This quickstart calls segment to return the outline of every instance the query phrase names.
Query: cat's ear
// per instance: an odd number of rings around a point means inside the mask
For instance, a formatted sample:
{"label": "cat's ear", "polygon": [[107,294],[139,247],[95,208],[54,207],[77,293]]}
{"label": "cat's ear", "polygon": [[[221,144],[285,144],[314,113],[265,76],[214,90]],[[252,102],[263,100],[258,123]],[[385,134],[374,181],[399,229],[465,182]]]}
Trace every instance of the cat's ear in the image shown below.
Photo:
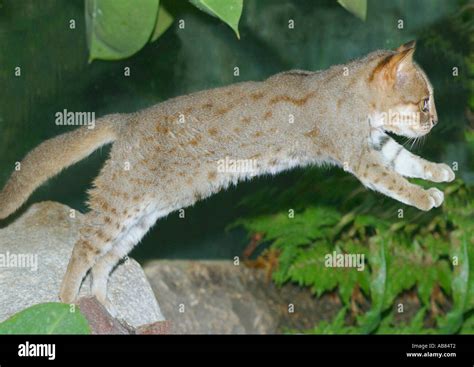
{"label": "cat's ear", "polygon": [[[414,68],[413,60],[413,56],[415,49],[413,43],[413,47],[407,47],[388,56],[381,60],[375,68],[370,76],[369,80],[377,79],[386,86],[392,87],[397,84],[401,84],[409,78]],[[403,44],[400,48],[404,46]]]}
{"label": "cat's ear", "polygon": [[390,62],[391,72],[393,73],[393,77],[398,79],[403,78],[407,75],[406,74],[413,70],[414,65],[413,62],[413,55],[415,51],[415,47],[410,47],[412,48],[407,48],[400,51],[392,56]]}
{"label": "cat's ear", "polygon": [[395,51],[400,52],[402,52],[411,49],[415,49],[416,45],[416,41],[414,40],[412,40],[398,47]]}

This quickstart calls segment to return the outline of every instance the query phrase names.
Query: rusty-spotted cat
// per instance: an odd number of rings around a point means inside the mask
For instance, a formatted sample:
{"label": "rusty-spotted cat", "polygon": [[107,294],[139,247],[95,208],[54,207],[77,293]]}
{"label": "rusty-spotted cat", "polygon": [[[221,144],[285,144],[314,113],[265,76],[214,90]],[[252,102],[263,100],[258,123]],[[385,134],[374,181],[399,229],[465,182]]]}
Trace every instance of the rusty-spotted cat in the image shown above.
{"label": "rusty-spotted cat", "polygon": [[[405,177],[417,177],[436,182],[453,181],[454,173],[447,165],[429,162],[409,152],[389,136],[387,132],[409,137],[426,135],[437,122],[432,86],[424,72],[412,59],[416,43],[410,42],[393,51],[375,51],[358,60],[317,72],[293,71],[280,73],[260,82],[245,82],[174,98],[136,113],[108,115],[98,120],[95,129],[81,128],[46,141],[30,152],[21,163],[21,170],[13,173],[0,195],[0,218],[5,218],[19,208],[36,187],[66,167],[82,159],[101,146],[113,142],[110,155],[89,193],[88,212],[73,251],[60,291],[60,300],[74,303],[86,272],[91,270],[93,279],[92,292],[107,307],[107,281],[112,268],[136,245],[158,218],[190,205],[244,179],[262,174],[274,174],[293,167],[329,163],[343,168],[354,175],[367,187],[425,211],[442,204],[444,197],[440,190],[433,188],[427,190],[408,181]],[[246,159],[256,162],[254,170],[229,171],[219,170],[217,162],[225,158]]]}

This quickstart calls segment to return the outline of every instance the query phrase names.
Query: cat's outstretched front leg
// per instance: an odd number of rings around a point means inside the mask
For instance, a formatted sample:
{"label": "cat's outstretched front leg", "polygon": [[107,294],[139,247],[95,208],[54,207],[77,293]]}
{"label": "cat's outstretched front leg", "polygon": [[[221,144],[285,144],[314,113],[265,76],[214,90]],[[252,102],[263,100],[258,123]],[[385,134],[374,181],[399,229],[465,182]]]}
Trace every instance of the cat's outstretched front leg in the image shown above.
{"label": "cat's outstretched front leg", "polygon": [[365,186],[397,200],[401,202],[415,207],[421,210],[427,211],[442,204],[444,197],[444,193],[435,188],[425,189],[409,182],[401,175],[385,165],[378,151],[368,151],[361,157],[360,161],[355,164],[352,170],[355,175]]}
{"label": "cat's outstretched front leg", "polygon": [[411,153],[386,134],[381,132],[377,134],[372,134],[372,145],[373,149],[380,152],[384,164],[390,167],[395,171],[405,177],[420,178],[434,182],[450,182],[454,180],[455,175],[451,168],[447,165],[442,163],[434,163],[426,160]]}

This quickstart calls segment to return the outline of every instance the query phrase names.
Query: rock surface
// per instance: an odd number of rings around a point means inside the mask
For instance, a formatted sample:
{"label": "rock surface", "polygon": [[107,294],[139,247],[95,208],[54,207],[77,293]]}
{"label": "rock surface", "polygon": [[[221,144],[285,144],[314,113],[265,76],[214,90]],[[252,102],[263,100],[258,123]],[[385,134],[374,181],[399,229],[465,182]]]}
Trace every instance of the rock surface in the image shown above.
{"label": "rock surface", "polygon": [[320,321],[332,319],[341,307],[341,303],[338,297],[331,294],[317,299],[308,291],[293,285],[288,285],[278,288],[268,280],[264,271],[247,267],[242,264],[236,267],[231,261],[202,261],[160,260],[147,263],[144,267],[152,287],[164,313],[171,324],[171,332],[178,334],[236,334],[265,334],[282,333],[289,329],[303,330],[311,328]]}
{"label": "rock surface", "polygon": [[[83,215],[61,204],[52,202],[42,202],[32,206],[20,217],[7,227],[0,230],[0,322],[17,312],[35,304],[45,302],[59,302],[58,295],[60,284],[76,240]],[[157,301],[142,269],[136,261],[129,259],[114,270],[109,281],[109,298],[116,308],[117,316],[131,326],[136,327],[164,320]],[[81,296],[89,295],[91,277],[87,276],[81,290]],[[15,259],[19,260],[22,255],[22,264],[15,264]]]}

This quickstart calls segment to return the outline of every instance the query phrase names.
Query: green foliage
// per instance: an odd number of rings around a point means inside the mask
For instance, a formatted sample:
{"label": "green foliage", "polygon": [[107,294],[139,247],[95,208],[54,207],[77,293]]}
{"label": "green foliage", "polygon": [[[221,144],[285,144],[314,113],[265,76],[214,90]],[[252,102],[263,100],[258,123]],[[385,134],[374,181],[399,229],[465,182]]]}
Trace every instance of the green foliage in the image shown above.
{"label": "green foliage", "polygon": [[239,39],[240,37],[238,27],[239,22],[243,7],[243,0],[228,0],[224,1],[220,0],[191,0],[189,1],[199,9],[209,14],[218,18],[230,26],[234,31]]}
{"label": "green foliage", "polygon": [[364,21],[366,20],[367,8],[367,0],[338,0],[338,3],[350,12],[352,13],[359,18]]}
{"label": "green foliage", "polygon": [[86,32],[89,48],[89,61],[96,59],[113,60],[125,58],[131,56],[143,47],[151,37],[155,27],[159,6],[159,0],[139,0],[132,2],[125,0],[85,0]]}
{"label": "green foliage", "polygon": [[[435,215],[423,214],[424,218],[414,221],[415,215],[398,218],[400,212],[392,209],[392,214],[386,217],[379,215],[377,207],[372,205],[373,214],[355,214],[367,205],[362,202],[353,211],[344,216],[332,207],[326,206],[310,207],[294,214],[294,218],[286,212],[241,219],[235,225],[241,225],[251,233],[262,233],[265,241],[280,252],[279,266],[272,277],[279,286],[289,281],[304,287],[309,287],[317,297],[327,292],[337,290],[345,307],[332,323],[323,323],[315,328],[312,332],[352,332],[365,333],[378,332],[382,333],[399,331],[416,333],[423,332],[453,333],[466,330],[463,324],[467,315],[474,310],[474,252],[473,248],[474,230],[474,189],[457,180],[446,188],[447,195],[445,204]],[[404,292],[415,288],[422,307],[416,317],[408,325],[401,325],[399,329],[392,324],[395,300]],[[449,312],[436,318],[439,329],[423,330],[423,321],[428,318],[427,309],[432,306],[433,294],[439,288],[453,303]],[[364,254],[366,261],[365,269],[361,271],[353,267],[334,268],[326,266],[325,257],[334,252],[341,254]],[[357,315],[355,325],[345,325],[342,321],[356,289],[360,289],[370,302],[370,308],[365,314]],[[324,186],[337,184],[331,179]]]}
{"label": "green foliage", "polygon": [[59,303],[45,303],[32,306],[12,316],[8,319],[0,324],[0,334],[90,334],[90,329],[87,321],[77,308],[72,311],[70,305]]}
{"label": "green foliage", "polygon": [[[85,0],[86,34],[89,47],[89,62],[95,59],[114,60],[126,58],[136,53],[148,43],[157,40],[171,25],[174,17],[160,4],[160,0]],[[240,39],[238,26],[243,6],[243,0],[190,0],[191,3],[199,9],[221,20],[230,26]]]}
{"label": "green foliage", "polygon": [[345,325],[345,319],[347,312],[347,308],[343,307],[334,318],[331,322],[324,321],[320,322],[317,326],[310,330],[304,331],[309,334],[309,333],[318,334],[358,334],[357,328],[348,326]]}
{"label": "green foliage", "polygon": [[384,318],[376,332],[382,334],[432,334],[437,333],[435,329],[424,328],[424,320],[427,314],[427,310],[424,306],[418,310],[418,311],[408,323],[401,324],[396,327],[393,326],[394,322],[393,312]]}
{"label": "green foliage", "polygon": [[153,42],[159,38],[171,25],[173,21],[174,20],[172,15],[167,11],[167,9],[160,4],[160,6],[158,12],[155,29],[151,38],[151,42]]}
{"label": "green foliage", "polygon": [[366,334],[376,330],[381,320],[384,307],[387,285],[387,264],[385,252],[385,242],[383,239],[380,241],[372,241],[371,245],[372,249],[371,254],[371,265],[372,271],[370,285],[370,291],[372,308],[368,312],[358,318],[358,323],[360,326],[362,333]]}
{"label": "green foliage", "polygon": [[[89,62],[95,59],[114,60],[126,58],[136,53],[148,43],[157,40],[171,25],[174,19],[171,13],[157,0],[137,0],[132,2],[128,0],[85,0],[86,35],[89,47]],[[195,7],[229,25],[240,40],[239,23],[243,8],[243,0],[189,0]],[[339,4],[359,18],[365,21],[367,10],[367,0],[338,0]]]}
{"label": "green foliage", "polygon": [[464,315],[474,307],[473,296],[474,292],[473,280],[474,282],[474,268],[473,246],[468,244],[468,240],[465,233],[457,231],[452,235],[453,245],[451,249],[451,257],[455,264],[451,283],[453,296],[454,305],[450,312],[443,318],[439,322],[442,332],[447,333],[453,333],[458,331],[462,326],[464,319]]}

